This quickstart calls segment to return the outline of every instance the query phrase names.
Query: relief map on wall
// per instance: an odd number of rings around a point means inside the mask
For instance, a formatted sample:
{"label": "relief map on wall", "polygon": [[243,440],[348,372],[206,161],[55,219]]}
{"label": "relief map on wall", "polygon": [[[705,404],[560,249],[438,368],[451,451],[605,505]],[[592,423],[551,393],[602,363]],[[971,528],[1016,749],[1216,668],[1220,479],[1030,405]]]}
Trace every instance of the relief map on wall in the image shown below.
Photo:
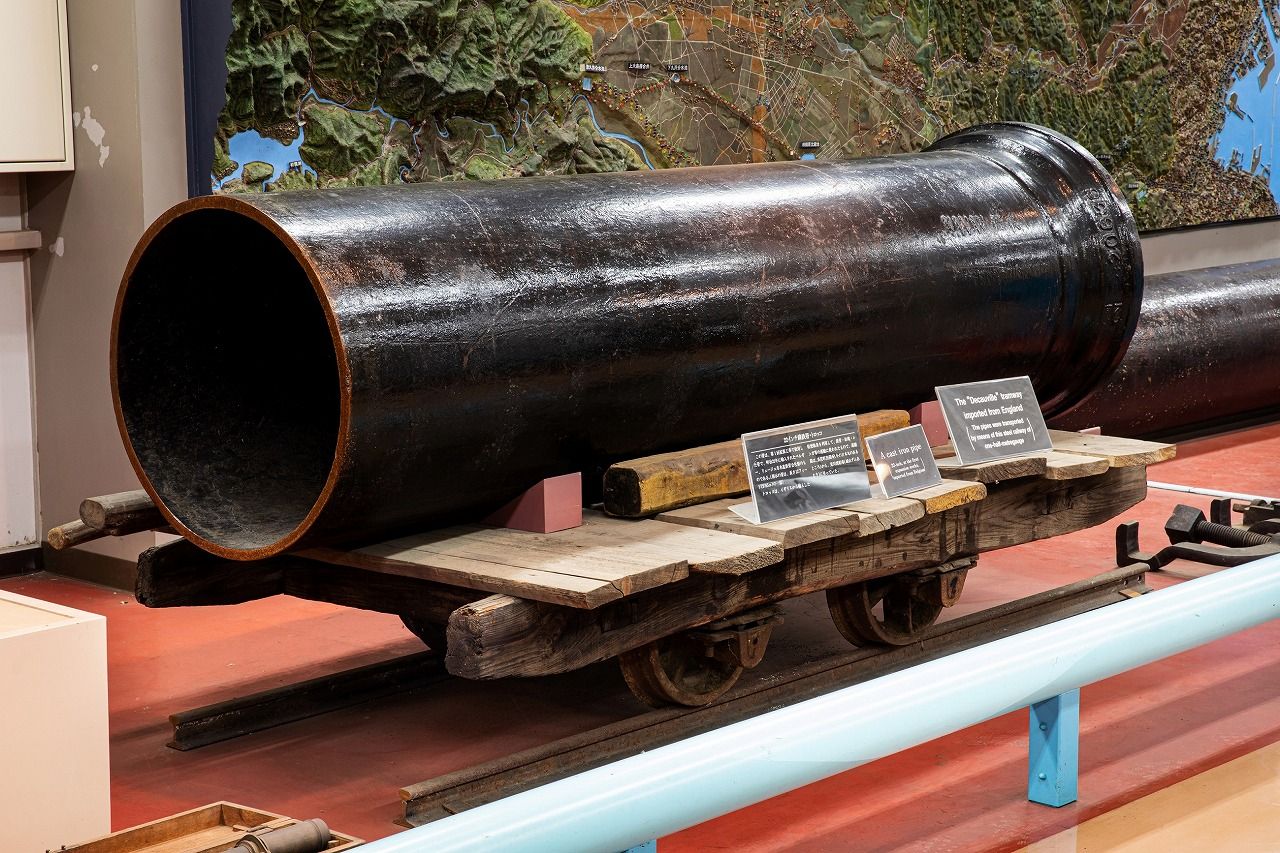
{"label": "relief map on wall", "polygon": [[993,119],[1028,121],[1059,129],[1081,141],[1113,172],[1145,230],[1275,215],[1280,194],[1280,151],[1274,138],[1280,82],[1274,0],[517,0],[233,0],[225,106],[219,116],[212,167],[215,192],[236,192],[813,158],[835,159],[918,150],[951,130]]}

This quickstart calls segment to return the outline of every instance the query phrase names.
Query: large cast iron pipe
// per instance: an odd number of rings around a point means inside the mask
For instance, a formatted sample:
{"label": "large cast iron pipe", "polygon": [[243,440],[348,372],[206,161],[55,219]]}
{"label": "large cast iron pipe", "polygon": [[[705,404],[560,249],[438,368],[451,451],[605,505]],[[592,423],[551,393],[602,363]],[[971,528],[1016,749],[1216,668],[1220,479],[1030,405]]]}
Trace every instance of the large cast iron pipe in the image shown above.
{"label": "large cast iron pipe", "polygon": [[1132,436],[1162,436],[1209,427],[1280,410],[1280,259],[1152,276],[1146,279],[1140,320],[1128,351],[1115,373],[1080,404],[1054,420],[1052,424],[1069,430],[1101,425],[1109,433]]}
{"label": "large cast iron pipe", "polygon": [[1069,407],[1117,364],[1131,335],[1140,302],[1142,258],[1133,220],[1112,179],[1084,149],[1054,131],[999,123],[953,134],[921,154],[847,162],[799,163],[194,199],[169,210],[144,236],[125,273],[113,327],[112,380],[118,419],[138,477],[176,529],[208,551],[242,560],[263,557],[305,542],[354,538],[462,517],[499,505],[544,476],[596,467],[612,459],[704,443],[750,430],[876,407],[910,405],[930,396],[936,384],[1030,373],[1049,412]]}

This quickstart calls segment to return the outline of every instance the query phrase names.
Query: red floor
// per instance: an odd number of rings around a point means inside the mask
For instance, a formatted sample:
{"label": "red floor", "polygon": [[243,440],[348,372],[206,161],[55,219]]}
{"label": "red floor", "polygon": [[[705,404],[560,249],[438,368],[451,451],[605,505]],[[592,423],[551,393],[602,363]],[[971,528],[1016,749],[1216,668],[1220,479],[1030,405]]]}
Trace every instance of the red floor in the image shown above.
{"label": "red floor", "polygon": [[[418,649],[419,645],[392,617],[282,598],[225,608],[155,611],[141,609],[127,594],[39,574],[0,582],[2,588],[108,615],[114,827],[121,828],[222,798],[296,817],[324,817],[336,829],[370,839],[396,832],[399,787],[627,716],[638,709],[611,664],[562,677],[497,683],[454,682],[183,754],[166,748],[169,713]],[[1084,689],[1082,701],[1081,802],[1058,810],[1026,804],[1024,797],[1026,712],[1014,713],[661,840],[663,851],[748,851],[1011,850],[1280,739],[1280,623],[1272,623]],[[985,556],[969,581],[960,610],[973,610],[1105,570],[1113,565],[1113,524]],[[1154,480],[1261,494],[1280,492],[1280,424],[1183,444],[1178,459],[1151,469]],[[816,598],[793,601],[758,676],[842,644]],[[1121,518],[1142,520],[1146,548],[1163,544],[1163,521],[1177,502],[1207,507],[1209,499],[1154,490],[1148,500]],[[1153,579],[1157,587],[1200,572],[1192,568]]]}

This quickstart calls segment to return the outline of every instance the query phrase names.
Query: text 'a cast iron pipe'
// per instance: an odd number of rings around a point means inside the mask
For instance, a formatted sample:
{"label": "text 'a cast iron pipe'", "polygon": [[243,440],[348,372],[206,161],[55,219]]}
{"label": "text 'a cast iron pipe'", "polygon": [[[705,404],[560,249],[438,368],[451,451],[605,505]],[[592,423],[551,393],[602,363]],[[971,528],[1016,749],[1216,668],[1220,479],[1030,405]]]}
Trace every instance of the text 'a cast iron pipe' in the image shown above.
{"label": "text 'a cast iron pipe'", "polygon": [[581,470],[591,474],[611,460],[721,440],[747,431],[872,408],[910,406],[931,396],[935,385],[1029,373],[1048,412],[1061,411],[1080,399],[1121,360],[1142,299],[1141,250],[1131,214],[1112,179],[1082,147],[1055,132],[1029,125],[993,124],[954,133],[920,154],[842,162],[801,162],[192,199],[170,210],[145,234],[130,262],[118,298],[112,338],[112,390],[125,445],[144,486],[177,530],[207,551],[250,560],[313,541],[351,541],[420,524],[475,517],[547,476]]}
{"label": "text 'a cast iron pipe'", "polygon": [[1158,436],[1221,424],[1280,410],[1280,260],[1269,260],[1146,277],[1141,315],[1129,349],[1117,370],[1080,404],[1053,420],[1052,425],[1071,430],[1100,426],[1108,433],[1129,436]]}

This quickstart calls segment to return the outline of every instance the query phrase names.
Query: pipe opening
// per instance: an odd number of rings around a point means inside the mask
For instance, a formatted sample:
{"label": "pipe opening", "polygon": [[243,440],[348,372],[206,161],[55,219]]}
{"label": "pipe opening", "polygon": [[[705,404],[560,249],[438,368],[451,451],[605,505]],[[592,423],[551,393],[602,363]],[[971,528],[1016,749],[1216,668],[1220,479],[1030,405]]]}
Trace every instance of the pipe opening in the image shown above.
{"label": "pipe opening", "polygon": [[337,452],[340,424],[340,382],[335,349],[324,311],[302,265],[266,226],[233,211],[204,207],[177,217],[155,234],[130,273],[117,318],[115,363],[116,401],[139,468],[167,509],[192,532],[221,548],[251,551],[275,546],[301,526],[320,499]]}

